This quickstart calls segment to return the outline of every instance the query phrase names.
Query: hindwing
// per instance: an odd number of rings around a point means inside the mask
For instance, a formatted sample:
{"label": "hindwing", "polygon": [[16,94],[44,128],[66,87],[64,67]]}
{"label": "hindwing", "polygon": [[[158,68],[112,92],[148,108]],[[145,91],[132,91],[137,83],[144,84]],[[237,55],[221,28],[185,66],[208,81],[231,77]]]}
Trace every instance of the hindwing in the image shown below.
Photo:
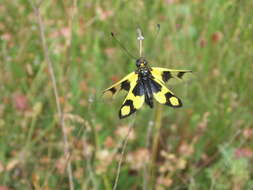
{"label": "hindwing", "polygon": [[182,104],[181,100],[172,93],[162,82],[155,78],[151,80],[152,85],[155,90],[153,90],[153,96],[159,103],[167,105],[172,107],[177,108],[182,106]]}
{"label": "hindwing", "polygon": [[119,111],[119,118],[121,119],[126,117],[132,114],[142,107],[143,104],[145,99],[144,93],[145,93],[143,84],[140,82],[136,81],[135,83],[133,82],[132,81],[133,85],[131,85],[131,88],[128,93]]}

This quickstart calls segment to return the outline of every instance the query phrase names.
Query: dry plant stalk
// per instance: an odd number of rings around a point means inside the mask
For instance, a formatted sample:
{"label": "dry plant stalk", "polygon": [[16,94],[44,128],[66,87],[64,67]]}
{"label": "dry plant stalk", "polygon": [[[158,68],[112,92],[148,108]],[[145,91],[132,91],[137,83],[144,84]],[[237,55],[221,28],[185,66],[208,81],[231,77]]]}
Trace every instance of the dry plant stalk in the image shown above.
{"label": "dry plant stalk", "polygon": [[132,123],[129,127],[127,135],[123,141],[122,145],[123,143],[123,145],[120,157],[120,160],[118,164],[116,177],[115,180],[113,187],[113,190],[116,190],[117,188],[117,186],[120,174],[121,166],[123,161],[124,155],[124,154],[128,140],[130,134],[134,125],[134,123]]}
{"label": "dry plant stalk", "polygon": [[158,150],[160,136],[160,132],[162,117],[162,108],[160,104],[158,104],[155,111],[154,128],[155,131],[152,144],[152,155],[151,157],[149,179],[151,189],[155,189],[156,171],[156,165]]}
{"label": "dry plant stalk", "polygon": [[[149,163],[147,162],[144,167],[143,172],[143,181],[142,188],[143,190],[147,190],[148,189],[149,175],[149,165],[148,165]],[[149,150],[150,144],[150,140],[152,133],[153,121],[149,121],[147,132],[146,137],[146,145],[145,145],[147,149],[148,150]]]}
{"label": "dry plant stalk", "polygon": [[[50,77],[51,83],[52,81],[53,91],[57,107],[57,111],[61,128],[62,129],[64,145],[64,153],[67,161],[70,156],[69,145],[66,132],[64,120],[64,114],[60,103],[58,89],[55,76],[52,62],[49,55],[49,50],[47,44],[46,45],[45,29],[40,12],[40,6],[42,2],[41,0],[38,4],[35,5],[31,0],[30,0],[30,4],[31,4],[34,10],[37,20],[39,26],[40,36],[42,43],[44,55],[48,66]],[[69,182],[69,186],[70,190],[74,190],[73,176],[72,172],[71,161],[68,161],[67,166],[67,170]]]}
{"label": "dry plant stalk", "polygon": [[[118,165],[117,172],[115,180],[113,187],[113,190],[116,190],[117,186],[120,173],[121,167],[123,160],[125,150],[128,140],[129,135],[134,125],[134,123],[132,123],[129,127],[129,129],[126,137],[123,142],[123,148],[122,148],[120,160]],[[143,38],[142,32],[140,28],[137,28],[137,39],[139,42],[139,54],[141,58],[142,56],[143,48],[143,44],[144,36]],[[135,121],[135,120],[136,119],[132,120]]]}

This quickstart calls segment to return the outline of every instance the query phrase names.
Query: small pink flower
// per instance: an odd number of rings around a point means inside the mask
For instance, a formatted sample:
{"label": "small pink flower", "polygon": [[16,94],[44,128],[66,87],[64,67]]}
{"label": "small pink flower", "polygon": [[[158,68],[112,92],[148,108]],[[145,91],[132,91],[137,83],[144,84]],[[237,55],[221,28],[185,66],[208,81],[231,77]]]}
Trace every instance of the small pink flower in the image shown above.
{"label": "small pink flower", "polygon": [[23,94],[17,94],[15,95],[14,95],[13,99],[13,103],[15,107],[18,111],[26,111],[28,108],[28,101],[27,97]]}
{"label": "small pink flower", "polygon": [[11,40],[11,34],[7,33],[3,34],[1,37],[2,39],[7,41]]}
{"label": "small pink flower", "polygon": [[115,48],[107,48],[105,49],[105,53],[108,57],[112,57],[115,53]]}
{"label": "small pink flower", "polygon": [[0,186],[0,190],[9,190],[11,189],[6,186]]}
{"label": "small pink flower", "polygon": [[[121,138],[124,139],[127,135],[129,131],[130,126],[126,125],[122,125],[124,126],[119,126],[115,132],[115,134],[116,136]],[[131,130],[129,134],[129,141],[134,140],[136,138],[135,131],[133,130]]]}
{"label": "small pink flower", "polygon": [[104,10],[100,7],[97,7],[97,12],[99,16],[99,19],[103,21],[112,16],[113,14],[114,13],[110,10]]}
{"label": "small pink flower", "polygon": [[64,27],[59,30],[52,32],[50,35],[51,38],[55,38],[62,37],[69,38],[71,34],[71,31],[69,27]]}
{"label": "small pink flower", "polygon": [[109,136],[105,139],[104,144],[106,148],[113,148],[115,146],[115,142],[113,138],[110,136]]}
{"label": "small pink flower", "polygon": [[253,129],[247,128],[243,130],[243,136],[247,139],[251,138],[253,135]]}
{"label": "small pink flower", "polygon": [[237,158],[246,157],[252,157],[253,155],[253,150],[249,148],[239,148],[237,149],[236,149],[234,153]]}
{"label": "small pink flower", "polygon": [[215,32],[214,32],[211,37],[212,43],[214,44],[220,42],[223,38],[223,33],[219,31]]}
{"label": "small pink flower", "polygon": [[172,4],[175,3],[175,0],[166,0],[164,1],[168,4]]}
{"label": "small pink flower", "polygon": [[63,27],[65,28],[60,29],[59,34],[60,32],[61,36],[66,37],[64,38],[69,38],[71,34],[71,31],[69,27]]}
{"label": "small pink flower", "polygon": [[207,44],[207,40],[205,38],[201,38],[199,41],[199,44],[201,48],[204,48]]}

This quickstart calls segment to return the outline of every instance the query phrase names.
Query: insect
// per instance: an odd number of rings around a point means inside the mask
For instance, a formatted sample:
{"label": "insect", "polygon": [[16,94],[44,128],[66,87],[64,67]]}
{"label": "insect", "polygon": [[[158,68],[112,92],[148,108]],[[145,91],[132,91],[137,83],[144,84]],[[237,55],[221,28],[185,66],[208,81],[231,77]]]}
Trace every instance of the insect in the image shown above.
{"label": "insect", "polygon": [[152,109],[154,105],[154,99],[158,102],[165,105],[175,108],[182,107],[182,101],[171,91],[164,84],[171,79],[182,80],[186,73],[190,73],[193,71],[187,70],[175,70],[157,67],[150,67],[147,60],[143,57],[141,57],[136,60],[136,70],[129,74],[119,81],[103,91],[104,94],[108,93],[113,96],[117,94],[120,90],[124,90],[128,92],[128,93],[119,111],[119,119],[125,118],[136,112],[137,110],[141,108],[144,102]]}

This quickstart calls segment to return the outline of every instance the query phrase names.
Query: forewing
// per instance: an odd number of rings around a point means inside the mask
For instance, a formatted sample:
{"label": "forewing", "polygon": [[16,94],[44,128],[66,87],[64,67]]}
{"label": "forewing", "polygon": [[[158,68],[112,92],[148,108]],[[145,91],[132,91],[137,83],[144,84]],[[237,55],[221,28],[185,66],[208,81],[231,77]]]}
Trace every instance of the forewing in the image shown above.
{"label": "forewing", "polygon": [[150,84],[151,82],[151,87],[153,94],[154,97],[159,103],[167,105],[175,108],[183,106],[181,100],[177,97],[166,87],[165,86],[162,82],[157,79],[151,79]]}
{"label": "forewing", "polygon": [[143,85],[139,82],[139,84],[136,80],[135,82],[131,82],[131,88],[124,101],[119,111],[119,118],[121,119],[129,116],[135,112],[142,107],[142,106],[144,102],[144,89]]}
{"label": "forewing", "polygon": [[169,81],[171,85],[172,84],[177,82],[188,81],[191,77],[192,79],[192,71],[190,70],[176,70],[163,68],[157,67],[152,67],[151,69],[151,73],[153,76],[155,78],[164,83],[165,83]]}
{"label": "forewing", "polygon": [[132,72],[122,79],[108,88],[103,91],[104,96],[113,96],[118,93],[121,89],[123,89],[127,91],[129,91],[133,84],[136,83],[137,79],[138,79],[138,75],[134,72]]}

